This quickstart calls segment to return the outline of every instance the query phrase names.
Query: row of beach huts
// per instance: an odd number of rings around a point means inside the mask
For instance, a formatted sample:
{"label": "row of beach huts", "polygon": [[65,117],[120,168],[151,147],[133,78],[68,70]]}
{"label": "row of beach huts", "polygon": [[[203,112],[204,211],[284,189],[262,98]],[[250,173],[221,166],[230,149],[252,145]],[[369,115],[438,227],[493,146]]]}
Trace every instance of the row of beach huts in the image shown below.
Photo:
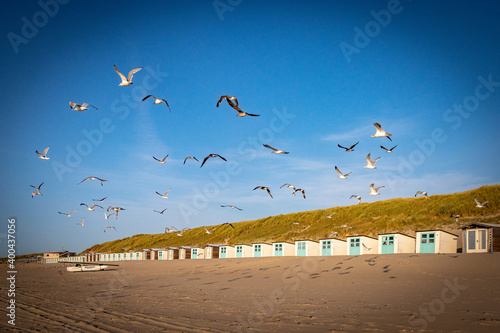
{"label": "row of beach huts", "polygon": [[[470,253],[477,252],[500,252],[500,224],[473,223],[462,228],[463,232],[461,236],[442,230],[417,231],[415,237],[399,233],[378,234],[378,238],[367,236],[349,236],[344,240],[333,238],[321,239],[317,241],[309,240],[298,240],[294,242],[278,242],[228,245],[206,244],[200,247],[194,246],[187,246],[145,249],[141,251],[118,253],[88,253],[83,255],[63,258],[44,258],[45,263],[66,262],[102,262],[132,260],[163,260],[232,258],[298,256],[323,256],[377,254],[408,253],[451,253],[464,252]],[[459,248],[459,238],[461,238],[461,247]]]}

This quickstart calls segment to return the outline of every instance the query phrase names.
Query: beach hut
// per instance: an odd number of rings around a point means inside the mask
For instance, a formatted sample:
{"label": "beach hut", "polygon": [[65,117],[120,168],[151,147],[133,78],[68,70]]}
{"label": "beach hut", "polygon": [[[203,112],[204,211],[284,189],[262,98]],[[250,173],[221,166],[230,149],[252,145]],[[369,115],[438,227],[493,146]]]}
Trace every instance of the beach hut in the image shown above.
{"label": "beach hut", "polygon": [[359,236],[351,236],[347,237],[347,254],[350,255],[375,254],[378,252],[378,239],[371,237],[367,236],[363,236],[357,235]]}
{"label": "beach hut", "polygon": [[151,250],[151,260],[167,260],[168,258],[168,250],[163,248],[154,248],[152,249]]}
{"label": "beach hut", "polygon": [[500,252],[500,224],[483,223],[475,222],[467,225],[461,228],[463,232],[463,252],[466,253],[491,252]]}
{"label": "beach hut", "polygon": [[215,244],[206,244],[203,246],[204,248],[205,259],[218,259],[220,256],[220,249],[221,245]]}
{"label": "beach hut", "polygon": [[191,259],[204,259],[204,249],[201,247],[192,247],[191,250]]}
{"label": "beach hut", "polygon": [[191,251],[192,247],[188,246],[180,246],[179,249],[179,259],[191,259]]}
{"label": "beach hut", "polygon": [[443,230],[426,230],[422,231],[416,231],[416,253],[457,253],[457,244],[458,236]]}
{"label": "beach hut", "polygon": [[298,240],[296,241],[295,242],[295,255],[298,256],[318,256],[319,254],[319,244],[317,241],[307,240]]}
{"label": "beach hut", "polygon": [[249,257],[253,257],[253,247],[249,245],[241,244],[239,245],[235,245],[235,258],[242,258]]}
{"label": "beach hut", "polygon": [[320,251],[319,255],[324,256],[341,255],[345,255],[346,253],[346,247],[347,249],[346,241],[334,238],[329,238],[325,239],[320,239],[319,241],[319,245]]}
{"label": "beach hut", "polygon": [[181,250],[177,247],[169,247],[167,251],[168,255],[167,256],[168,260],[172,260],[179,259],[180,251]]}
{"label": "beach hut", "polygon": [[404,234],[398,233],[389,233],[385,234],[378,234],[378,253],[381,254],[406,253],[415,253],[415,238]]}
{"label": "beach hut", "polygon": [[295,243],[287,242],[274,242],[272,243],[273,249],[273,256],[295,256]]}
{"label": "beach hut", "polygon": [[222,245],[220,248],[219,258],[234,258],[235,256],[235,247],[233,246],[226,245]]}
{"label": "beach hut", "polygon": [[253,245],[252,243],[253,251],[253,257],[263,257],[272,256],[273,254],[273,248],[272,244],[264,243],[254,243]]}

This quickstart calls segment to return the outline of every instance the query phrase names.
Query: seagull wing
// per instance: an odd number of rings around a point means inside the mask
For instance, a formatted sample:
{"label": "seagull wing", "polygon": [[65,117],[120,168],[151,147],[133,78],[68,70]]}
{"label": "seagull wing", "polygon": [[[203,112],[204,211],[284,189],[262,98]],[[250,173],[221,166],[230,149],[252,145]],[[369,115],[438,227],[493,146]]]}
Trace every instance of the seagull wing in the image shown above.
{"label": "seagull wing", "polygon": [[478,199],[476,195],[474,198],[474,199],[477,205],[481,205],[480,201]]}
{"label": "seagull wing", "polygon": [[273,198],[273,197],[269,189],[270,188],[266,188],[267,191],[271,198]]}
{"label": "seagull wing", "polygon": [[200,167],[200,169],[211,156],[209,155],[206,157],[205,157]]}
{"label": "seagull wing", "polygon": [[[385,146],[380,145],[381,148],[387,151],[388,151],[390,150],[384,147]],[[392,149],[391,148],[391,150],[392,150]]]}
{"label": "seagull wing", "polygon": [[49,145],[44,151],[43,154],[43,156],[47,156],[46,155],[50,147]]}
{"label": "seagull wing", "polygon": [[127,82],[127,78],[117,69],[116,65],[114,65],[114,68],[117,73],[120,77],[123,83],[126,83]]}
{"label": "seagull wing", "polygon": [[274,151],[277,151],[277,149],[270,146],[266,144],[263,144],[263,146],[270,149]]}
{"label": "seagull wing", "polygon": [[376,128],[377,132],[381,133],[385,133],[385,131],[384,131],[379,123],[373,123],[373,124]]}
{"label": "seagull wing", "polygon": [[338,146],[338,147],[342,148],[346,150],[348,150],[348,148],[340,145],[339,143]]}
{"label": "seagull wing", "polygon": [[228,97],[226,96],[221,96],[217,102],[216,107],[219,107],[220,103]]}
{"label": "seagull wing", "polygon": [[349,149],[353,149],[358,143],[359,145],[359,140],[358,142],[351,146]]}
{"label": "seagull wing", "polygon": [[222,160],[227,161],[225,158],[217,154],[216,156],[220,157]]}
{"label": "seagull wing", "polygon": [[148,95],[141,100],[144,101],[150,97],[152,97],[156,98],[152,95]]}
{"label": "seagull wing", "polygon": [[71,109],[74,109],[78,104],[72,101],[70,101],[69,104]]}
{"label": "seagull wing", "polygon": [[339,167],[335,166],[335,169],[340,176],[344,176],[338,168]]}
{"label": "seagull wing", "polygon": [[144,67],[139,67],[141,68],[136,68],[132,70],[128,73],[127,81],[129,82],[131,81],[134,74],[142,69]]}
{"label": "seagull wing", "polygon": [[391,151],[397,147],[397,145],[396,145],[390,149]]}

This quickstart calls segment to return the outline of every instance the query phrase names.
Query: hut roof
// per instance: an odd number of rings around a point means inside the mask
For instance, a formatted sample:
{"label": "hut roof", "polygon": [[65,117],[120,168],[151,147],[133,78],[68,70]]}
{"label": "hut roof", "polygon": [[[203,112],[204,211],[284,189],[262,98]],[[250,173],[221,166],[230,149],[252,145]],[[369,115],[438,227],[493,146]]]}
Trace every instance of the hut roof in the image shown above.
{"label": "hut roof", "polygon": [[466,229],[476,227],[496,228],[500,228],[500,224],[486,223],[474,222],[476,223],[471,223],[460,228],[462,229]]}

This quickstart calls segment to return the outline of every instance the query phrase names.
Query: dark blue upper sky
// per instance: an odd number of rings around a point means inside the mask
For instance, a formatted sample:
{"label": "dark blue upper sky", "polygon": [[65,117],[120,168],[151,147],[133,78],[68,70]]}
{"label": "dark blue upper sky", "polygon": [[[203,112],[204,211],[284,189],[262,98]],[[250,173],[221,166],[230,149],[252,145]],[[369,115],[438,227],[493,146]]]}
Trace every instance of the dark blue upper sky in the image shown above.
{"label": "dark blue upper sky", "polygon": [[[354,204],[351,194],[360,194],[364,202],[413,196],[418,189],[434,194],[449,193],[500,182],[497,151],[500,96],[500,49],[498,20],[500,7],[496,2],[366,1],[355,2],[311,1],[67,1],[4,1],[0,25],[2,30],[1,123],[3,187],[1,205],[2,219],[16,218],[19,254],[65,249],[80,251],[94,244],[140,233],[158,233],[171,224],[179,229],[259,218],[279,214]],[[79,204],[108,196],[101,206],[123,206],[118,219],[105,220],[101,209],[89,213]],[[261,116],[241,118],[225,103],[215,108],[220,95],[237,96],[241,109]],[[135,67],[145,67],[134,75],[134,85],[122,87],[113,65],[125,74]],[[201,169],[195,160],[182,161],[191,154],[201,160],[210,153],[220,154],[229,161],[210,159]],[[306,190],[307,200],[291,195],[291,190],[279,187],[288,182]],[[70,110],[68,102],[90,103],[98,108],[79,112]],[[393,139],[369,137],[375,133],[374,121],[380,123]],[[167,100],[172,112],[163,104],[154,106],[152,100],[140,101],[149,93]],[[380,158],[374,170],[364,169],[366,154]],[[384,187],[376,198],[368,196],[370,183]],[[110,180],[102,186],[94,181],[79,182],[90,175]],[[49,146],[49,160],[38,159],[35,152]],[[287,155],[273,154],[262,143],[291,152]],[[347,180],[339,180],[334,165],[351,174]],[[32,185],[43,183],[41,196],[31,197]],[[360,141],[354,152],[345,153],[337,144],[348,146]],[[253,187],[260,185],[269,186],[274,199]],[[162,157],[169,154],[165,164],[158,164],[151,156]],[[379,146],[397,146],[392,154],[385,153]],[[243,212],[219,207],[226,204],[239,206]],[[56,213],[76,210],[71,219]],[[167,200],[154,193],[164,192],[172,188]],[[114,225],[118,231],[103,233],[104,227]],[[5,244],[7,227],[0,234],[1,244]],[[163,216],[152,211],[168,208]],[[76,226],[85,216],[85,227]]]}

